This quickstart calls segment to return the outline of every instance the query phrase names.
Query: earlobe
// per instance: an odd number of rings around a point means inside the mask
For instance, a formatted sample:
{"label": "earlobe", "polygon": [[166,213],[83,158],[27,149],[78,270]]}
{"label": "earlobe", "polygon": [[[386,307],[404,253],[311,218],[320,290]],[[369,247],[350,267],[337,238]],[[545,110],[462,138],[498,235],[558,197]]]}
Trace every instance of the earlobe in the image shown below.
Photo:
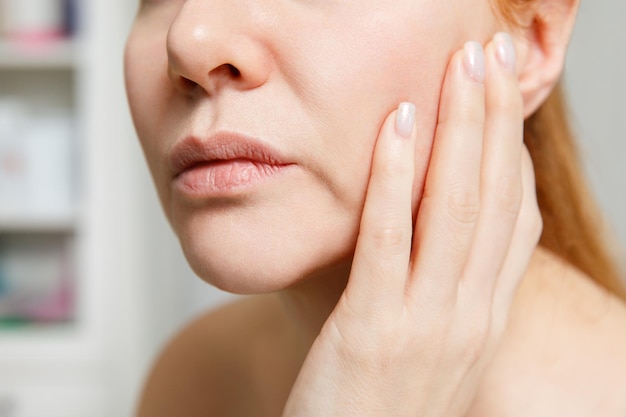
{"label": "earlobe", "polygon": [[531,12],[527,16],[524,27],[516,36],[518,53],[520,57],[519,84],[524,101],[524,113],[525,119],[533,114],[546,99],[558,81],[562,73],[568,45],[575,22],[579,4],[579,0],[536,0]]}

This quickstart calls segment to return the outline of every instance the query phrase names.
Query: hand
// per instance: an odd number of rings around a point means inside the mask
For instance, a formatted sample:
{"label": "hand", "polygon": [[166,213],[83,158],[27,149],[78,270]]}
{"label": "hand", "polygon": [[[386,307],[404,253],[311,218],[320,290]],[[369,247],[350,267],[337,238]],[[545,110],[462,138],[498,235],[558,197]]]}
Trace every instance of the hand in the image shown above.
{"label": "hand", "polygon": [[[515,56],[509,36],[500,34],[485,48],[482,68],[482,46],[471,42],[451,58],[444,83],[431,159],[426,173],[416,172],[414,157],[416,137],[411,105],[403,104],[387,118],[377,140],[353,265],[347,287],[308,354],[284,409],[283,417],[346,417],[350,416],[447,417],[463,416],[472,402],[485,367],[492,358],[505,327],[513,296],[538,240],[542,225],[536,201],[534,177],[530,158],[523,143],[523,108],[514,70]],[[412,219],[412,193],[414,184],[424,184],[415,226]]]}

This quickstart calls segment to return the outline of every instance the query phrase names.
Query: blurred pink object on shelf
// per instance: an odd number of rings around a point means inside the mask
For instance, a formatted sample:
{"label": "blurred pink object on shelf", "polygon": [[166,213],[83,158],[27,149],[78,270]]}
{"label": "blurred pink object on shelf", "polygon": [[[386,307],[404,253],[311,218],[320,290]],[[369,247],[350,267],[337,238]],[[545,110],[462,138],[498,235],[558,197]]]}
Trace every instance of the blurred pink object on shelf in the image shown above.
{"label": "blurred pink object on shelf", "polygon": [[63,9],[64,5],[62,0],[0,0],[0,15],[2,19],[1,25],[3,34],[9,41],[21,50],[28,52],[36,52],[42,50],[48,45],[64,37],[65,26]]}
{"label": "blurred pink object on shelf", "polygon": [[64,321],[69,320],[73,317],[74,297],[74,293],[73,288],[68,279],[64,279],[58,289],[45,298],[40,300],[34,305],[22,311],[23,316],[36,321],[48,322],[57,321]]}

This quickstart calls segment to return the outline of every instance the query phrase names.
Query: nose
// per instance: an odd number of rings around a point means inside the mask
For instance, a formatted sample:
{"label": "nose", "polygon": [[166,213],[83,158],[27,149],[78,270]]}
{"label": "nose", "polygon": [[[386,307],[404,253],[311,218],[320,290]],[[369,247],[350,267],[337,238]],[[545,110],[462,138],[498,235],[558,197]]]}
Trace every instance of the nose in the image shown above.
{"label": "nose", "polygon": [[168,75],[175,87],[184,95],[204,94],[211,96],[218,94],[222,89],[249,90],[261,86],[268,80],[271,68],[270,54],[260,37],[253,33],[254,24],[249,14],[240,2],[229,0],[225,1],[187,0],[170,26],[167,37]]}

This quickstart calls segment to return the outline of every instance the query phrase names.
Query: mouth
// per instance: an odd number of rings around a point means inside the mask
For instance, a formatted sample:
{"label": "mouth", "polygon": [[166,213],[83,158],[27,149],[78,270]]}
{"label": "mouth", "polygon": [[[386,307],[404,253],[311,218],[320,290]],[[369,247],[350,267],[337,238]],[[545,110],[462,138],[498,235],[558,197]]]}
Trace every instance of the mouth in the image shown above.
{"label": "mouth", "polygon": [[174,146],[170,154],[170,168],[175,189],[187,197],[194,198],[224,197],[242,192],[281,173],[294,164],[285,161],[278,151],[256,139],[234,133],[222,132],[212,136],[205,140],[192,136],[185,138]]}

